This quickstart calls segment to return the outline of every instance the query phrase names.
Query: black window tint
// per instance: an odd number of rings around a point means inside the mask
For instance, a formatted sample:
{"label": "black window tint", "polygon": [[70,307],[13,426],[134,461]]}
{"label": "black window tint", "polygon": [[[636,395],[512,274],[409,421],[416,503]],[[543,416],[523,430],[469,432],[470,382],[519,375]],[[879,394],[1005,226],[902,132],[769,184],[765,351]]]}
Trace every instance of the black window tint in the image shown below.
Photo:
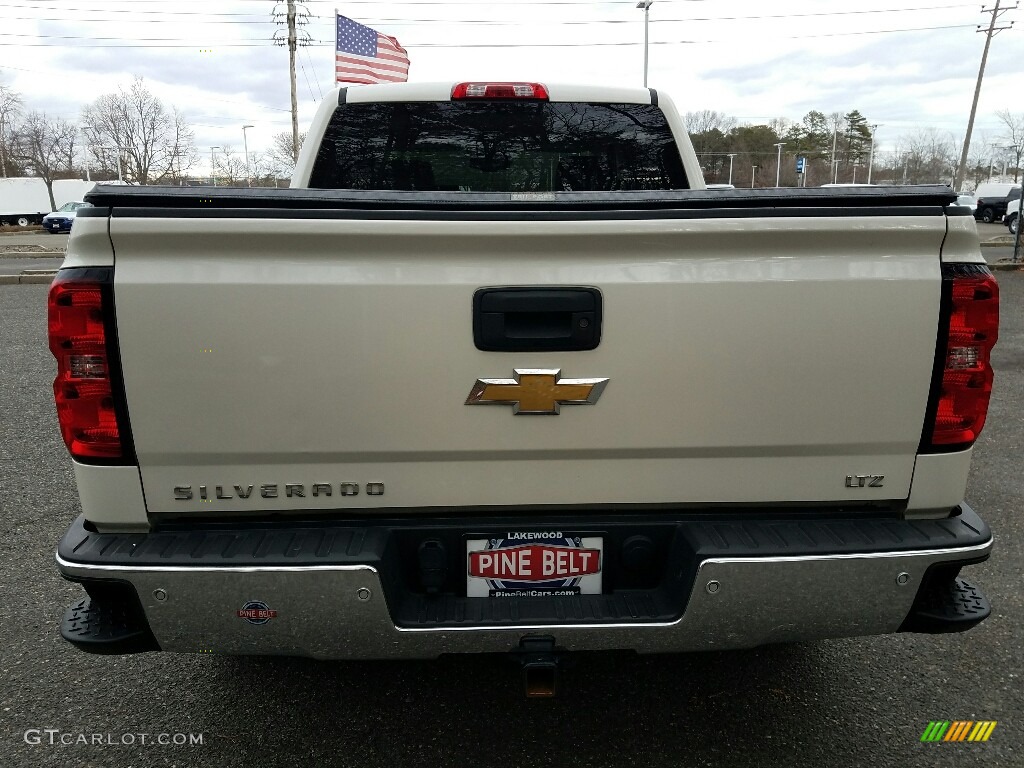
{"label": "black window tint", "polygon": [[655,105],[485,101],[346,104],[338,107],[328,127],[315,162],[310,183],[311,188],[412,191],[527,192],[688,189],[679,153],[662,111]]}

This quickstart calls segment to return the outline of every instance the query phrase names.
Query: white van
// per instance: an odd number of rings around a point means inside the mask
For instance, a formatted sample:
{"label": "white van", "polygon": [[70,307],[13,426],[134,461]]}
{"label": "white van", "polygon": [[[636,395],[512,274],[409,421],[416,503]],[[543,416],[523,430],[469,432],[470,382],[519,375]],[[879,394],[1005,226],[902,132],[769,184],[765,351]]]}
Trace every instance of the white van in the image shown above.
{"label": "white van", "polygon": [[1003,198],[1007,197],[1011,190],[1021,185],[1010,182],[1005,183],[1001,182],[987,182],[979,184],[974,194],[974,198]]}

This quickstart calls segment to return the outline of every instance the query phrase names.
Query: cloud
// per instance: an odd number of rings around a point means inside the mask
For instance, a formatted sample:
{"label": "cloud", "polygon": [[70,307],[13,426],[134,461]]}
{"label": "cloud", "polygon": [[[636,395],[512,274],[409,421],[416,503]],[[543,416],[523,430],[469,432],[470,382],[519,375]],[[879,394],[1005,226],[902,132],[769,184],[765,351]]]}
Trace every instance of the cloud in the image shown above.
{"label": "cloud", "polygon": [[[650,54],[650,84],[672,95],[681,110],[714,109],[755,123],[782,116],[798,121],[811,108],[826,112],[859,109],[870,121],[885,125],[881,135],[886,143],[924,123],[963,133],[984,39],[974,28],[985,20],[975,5],[879,13],[837,0],[819,0],[811,6],[800,0],[733,0],[729,3],[656,3],[651,10],[651,41]],[[251,124],[250,147],[260,149],[290,124],[287,52],[268,41],[275,29],[267,0],[109,0],[102,4],[75,3],[81,10],[64,9],[56,0],[46,0],[28,8],[0,7],[0,41],[8,53],[0,67],[0,80],[23,92],[28,105],[76,120],[83,105],[140,75],[162,100],[181,109],[195,127],[198,146],[241,144],[240,125]],[[630,3],[526,4],[410,3],[399,5],[351,3],[351,16],[401,40],[410,50],[413,80],[517,79],[639,85],[642,77],[643,14]],[[323,0],[308,4],[315,16],[305,30],[321,44],[300,51],[297,76],[300,122],[307,125],[322,89],[332,88],[332,4]],[[997,109],[1012,106],[1010,84],[1020,69],[1021,30],[1015,28],[994,38],[979,110],[978,127],[992,129]],[[962,28],[887,34],[846,34],[891,29],[958,25]],[[183,48],[158,48],[152,38],[170,38]],[[516,47],[529,43],[573,43],[572,47]],[[509,47],[470,47],[466,44],[491,44]],[[141,47],[107,47],[127,43]]]}

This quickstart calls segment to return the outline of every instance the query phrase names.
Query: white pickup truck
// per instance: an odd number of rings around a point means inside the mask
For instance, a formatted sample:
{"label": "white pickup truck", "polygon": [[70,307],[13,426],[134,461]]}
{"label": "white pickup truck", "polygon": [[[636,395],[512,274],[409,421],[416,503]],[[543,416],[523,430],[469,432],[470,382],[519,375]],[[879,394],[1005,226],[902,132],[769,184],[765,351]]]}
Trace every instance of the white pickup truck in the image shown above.
{"label": "white pickup truck", "polygon": [[497,83],[364,85],[335,90],[316,114],[290,189],[99,187],[87,197],[48,300],[57,412],[73,463],[83,511],[58,546],[58,570],[89,593],[65,615],[61,634],[82,649],[106,654],[153,650],[359,659],[509,651],[521,654],[533,693],[549,693],[559,654],[580,649],[688,651],[905,631],[967,630],[989,615],[988,601],[958,573],[990,556],[992,533],[963,499],[973,445],[986,419],[998,322],[998,289],[979,252],[974,220],[947,187],[708,190],[675,106],[656,90]]}

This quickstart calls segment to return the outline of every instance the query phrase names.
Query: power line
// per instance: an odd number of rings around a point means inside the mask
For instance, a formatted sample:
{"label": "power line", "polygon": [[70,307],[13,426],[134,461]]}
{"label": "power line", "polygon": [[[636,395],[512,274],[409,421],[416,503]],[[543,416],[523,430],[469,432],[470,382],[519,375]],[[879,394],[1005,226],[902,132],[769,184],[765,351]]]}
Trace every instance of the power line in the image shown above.
{"label": "power line", "polygon": [[316,100],[316,97],[312,90],[311,82],[310,81],[304,64],[299,57],[298,62],[299,66],[303,74],[311,100]]}
{"label": "power line", "polygon": [[[222,42],[198,40],[193,43],[186,43],[183,38],[133,38],[143,44],[128,43],[126,38],[84,36],[32,35],[21,33],[0,33],[2,37],[31,37],[37,39],[80,40],[102,40],[119,42],[121,44],[79,45],[71,47],[92,48],[190,48],[211,46],[230,47],[258,47],[270,44],[271,40],[259,41],[251,38],[241,42]],[[407,42],[405,47],[424,48],[490,48],[609,47],[642,45],[641,41],[622,41],[618,42],[542,43],[423,43]],[[971,24],[925,26],[924,27],[780,36],[774,36],[774,39],[808,39],[957,29],[975,26]],[[649,45],[680,45],[726,43],[733,41],[725,39],[651,41]],[[4,42],[8,47],[57,47],[60,43],[28,43]],[[310,43],[319,46],[334,45],[334,41],[317,40]]]}
{"label": "power line", "polygon": [[[783,20],[813,17],[832,17],[837,16],[928,11],[951,9],[962,9],[963,5],[942,5],[921,7],[866,10],[780,14],[701,17],[693,17],[674,19],[663,18],[650,20],[651,24],[682,23],[750,20],[779,19]],[[512,21],[477,19],[420,19],[398,18],[375,18],[364,20],[368,23],[462,23],[504,26],[536,26],[536,21]],[[545,20],[545,26],[603,24],[637,24],[636,19],[597,19],[593,20]],[[316,18],[330,18],[317,16]]]}
{"label": "power line", "polygon": [[[112,13],[137,15],[141,14],[150,15],[190,15],[213,16],[264,16],[264,12],[223,12],[201,11],[186,11],[178,10],[164,11],[129,9],[103,8],[90,7],[86,8],[32,4],[20,4],[0,3],[0,8],[15,8],[37,10],[52,10],[64,12]],[[57,21],[77,21],[74,19],[62,18]]]}
{"label": "power line", "polygon": [[[622,42],[556,43],[517,43],[513,44],[495,43],[460,43],[456,44],[438,43],[402,43],[409,48],[525,48],[548,47],[581,47],[630,46],[643,45],[642,40]],[[773,36],[774,39],[807,39],[865,35],[927,31],[968,28],[976,25],[960,24],[910,28],[812,34],[808,35]],[[707,39],[700,40],[650,41],[649,45],[681,45],[731,43],[735,41],[728,39]],[[317,45],[333,45],[333,41],[318,40]]]}
{"label": "power line", "polygon": [[307,46],[304,46],[303,49],[306,55],[307,62],[310,64],[310,68],[313,72],[314,80],[316,82],[321,101],[323,98],[323,92],[321,88],[319,77],[316,67],[314,65]]}
{"label": "power line", "polygon": [[[659,24],[749,20],[811,18],[943,10],[962,9],[964,4],[934,6],[802,13],[696,17],[651,19],[650,24]],[[471,24],[497,26],[536,26],[536,21],[495,20],[491,19],[375,17],[361,20],[367,23],[438,23]],[[593,19],[589,20],[545,20],[545,26],[608,24],[637,24],[635,19]],[[112,19],[94,18],[50,18],[17,16],[19,17],[2,17],[9,20],[69,22],[80,23],[109,23]],[[257,14],[226,14],[194,12],[142,11],[142,13],[165,15],[183,15],[216,16],[225,15],[248,16]],[[254,24],[261,25],[274,24],[274,20],[228,20],[212,19],[204,23],[213,24]],[[116,10],[88,9],[92,13],[137,13],[129,10]],[[332,19],[332,16],[310,14],[309,18]],[[84,11],[87,9],[62,9]]]}
{"label": "power line", "polygon": [[[61,43],[29,43],[7,42],[2,43],[6,48],[43,47],[63,47],[67,49],[137,49],[141,48],[162,49],[199,49],[213,45],[222,48],[228,47],[237,48],[243,48],[266,47],[270,41],[259,43],[209,43],[205,42],[160,44],[147,43],[141,44],[82,44],[69,46]],[[94,38],[66,38],[70,39],[96,39]]]}
{"label": "power line", "polygon": [[[61,22],[78,24],[83,23],[124,23],[124,19],[89,19],[65,17],[59,18],[35,17],[0,16],[0,20]],[[265,25],[274,24],[273,20],[230,20],[212,19],[202,22],[206,24],[260,24]],[[196,24],[194,21],[183,21],[179,23]],[[159,23],[172,23],[174,22],[161,20]],[[154,20],[147,20],[142,23],[150,23]]]}

